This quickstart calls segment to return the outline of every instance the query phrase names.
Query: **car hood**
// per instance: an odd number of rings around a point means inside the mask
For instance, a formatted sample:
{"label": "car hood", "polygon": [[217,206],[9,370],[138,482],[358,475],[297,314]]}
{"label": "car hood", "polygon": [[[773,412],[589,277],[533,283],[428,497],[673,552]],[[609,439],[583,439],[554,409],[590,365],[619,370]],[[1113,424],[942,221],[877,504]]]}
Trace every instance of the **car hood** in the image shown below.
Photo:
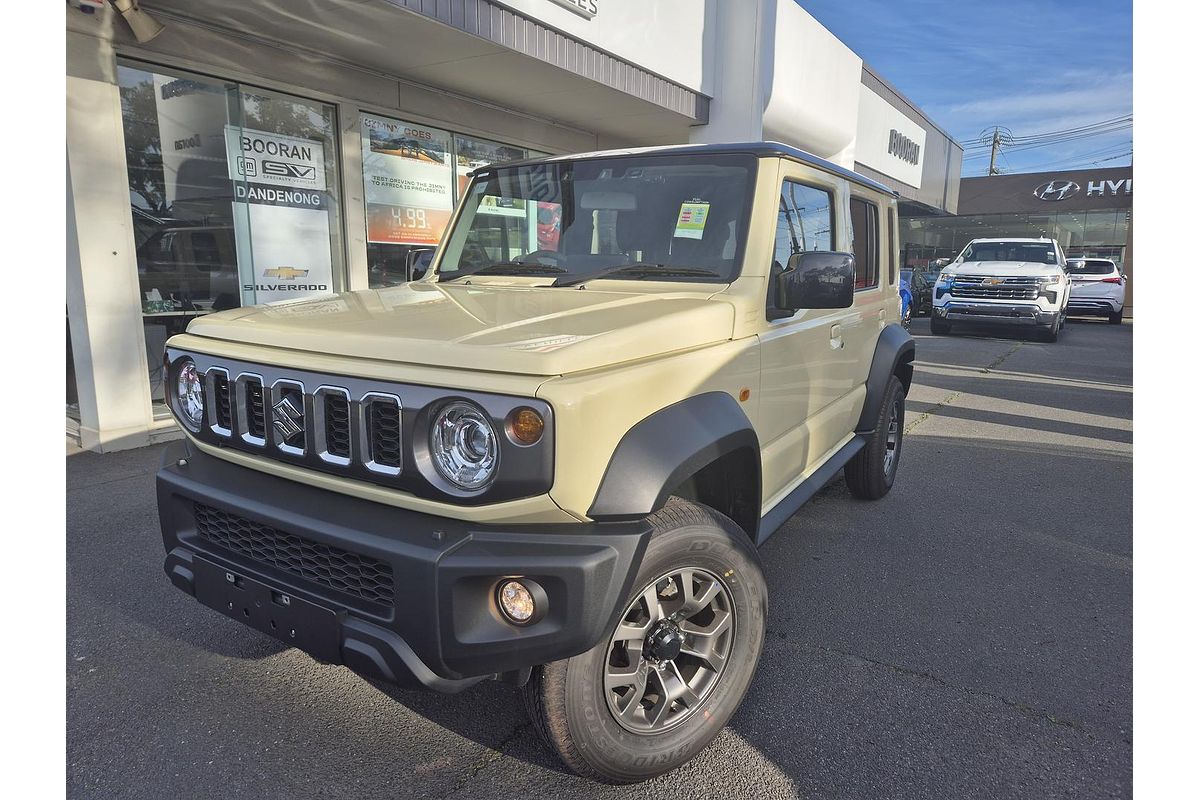
{"label": "car hood", "polygon": [[1039,262],[1013,261],[972,261],[946,267],[944,272],[955,275],[972,276],[1016,276],[1027,275],[1032,276],[1054,274],[1060,270],[1058,265]]}
{"label": "car hood", "polygon": [[344,293],[314,300],[242,308],[196,318],[187,333],[210,338],[331,355],[467,369],[538,375],[560,375],[727,341],[733,333],[734,306],[700,293],[625,292],[527,286],[418,282],[392,288]]}

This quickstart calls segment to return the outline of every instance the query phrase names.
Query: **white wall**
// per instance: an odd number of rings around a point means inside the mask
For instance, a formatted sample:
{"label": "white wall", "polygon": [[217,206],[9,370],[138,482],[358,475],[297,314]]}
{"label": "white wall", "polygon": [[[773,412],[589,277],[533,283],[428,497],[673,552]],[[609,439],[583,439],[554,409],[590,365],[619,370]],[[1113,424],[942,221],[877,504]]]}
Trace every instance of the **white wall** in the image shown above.
{"label": "white wall", "polygon": [[[920,189],[925,158],[926,131],[865,85],[861,86],[860,91],[855,157],[856,161],[915,188]],[[920,147],[915,165],[889,151],[889,135],[893,129]]]}
{"label": "white wall", "polygon": [[[705,75],[704,43],[707,20],[715,18],[716,6],[726,0],[594,0],[598,11],[593,18],[587,19],[549,0],[493,0],[526,16],[690,89],[712,97],[712,75]],[[740,5],[751,6],[754,0],[734,0]]]}
{"label": "white wall", "polygon": [[862,66],[863,60],[792,0],[780,0],[774,4],[773,50],[763,54],[772,68],[762,122],[764,138],[796,146],[849,168],[853,167]]}

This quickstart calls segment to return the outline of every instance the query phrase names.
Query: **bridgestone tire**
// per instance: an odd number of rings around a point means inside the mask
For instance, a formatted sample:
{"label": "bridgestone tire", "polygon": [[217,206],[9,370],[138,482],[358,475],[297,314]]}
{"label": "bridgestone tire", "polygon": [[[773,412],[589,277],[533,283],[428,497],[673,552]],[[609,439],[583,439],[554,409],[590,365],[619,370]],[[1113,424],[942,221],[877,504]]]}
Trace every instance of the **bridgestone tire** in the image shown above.
{"label": "bridgestone tire", "polygon": [[[892,375],[887,385],[874,431],[866,444],[847,464],[844,471],[845,479],[849,490],[855,498],[874,500],[882,498],[891,490],[899,465],[903,441],[905,395],[903,386],[897,377]],[[897,412],[895,445],[890,469],[885,468],[888,447],[889,431],[893,410]]]}
{"label": "bridgestone tire", "polygon": [[936,316],[931,316],[930,325],[932,334],[937,335],[948,335],[951,331],[951,324]]}
{"label": "bridgestone tire", "polygon": [[734,714],[749,687],[763,647],[767,609],[767,593],[758,557],[745,532],[728,518],[712,509],[673,497],[664,508],[650,517],[654,530],[629,597],[624,602],[623,609],[639,597],[652,581],[676,568],[695,567],[720,577],[732,603],[734,615],[732,644],[722,672],[696,711],[675,725],[657,733],[633,733],[615,720],[604,694],[604,672],[615,627],[591,650],[575,657],[536,667],[522,691],[524,705],[541,738],[570,769],[582,776],[610,783],[633,783],[653,778],[685,763],[706,747]]}

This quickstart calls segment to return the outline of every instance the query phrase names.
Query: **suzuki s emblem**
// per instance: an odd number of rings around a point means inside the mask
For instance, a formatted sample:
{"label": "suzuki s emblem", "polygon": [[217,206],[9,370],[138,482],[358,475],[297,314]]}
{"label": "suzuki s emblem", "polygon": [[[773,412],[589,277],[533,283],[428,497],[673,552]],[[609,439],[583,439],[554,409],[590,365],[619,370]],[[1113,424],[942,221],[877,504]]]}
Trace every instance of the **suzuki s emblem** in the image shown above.
{"label": "suzuki s emblem", "polygon": [[301,277],[306,277],[309,271],[304,269],[299,269],[291,267],[278,267],[278,268],[264,269],[263,276],[269,278],[274,278],[286,280],[294,280]]}
{"label": "suzuki s emblem", "polygon": [[1002,284],[1004,282],[1004,278],[988,277],[981,280],[981,284],[987,286],[994,286]]}
{"label": "suzuki s emblem", "polygon": [[1081,188],[1078,183],[1068,180],[1054,180],[1039,185],[1033,192],[1034,196],[1040,200],[1047,201],[1061,201],[1072,197],[1079,193]]}
{"label": "suzuki s emblem", "polygon": [[287,440],[304,431],[300,424],[304,415],[285,397],[284,399],[272,406],[272,425],[282,440]]}

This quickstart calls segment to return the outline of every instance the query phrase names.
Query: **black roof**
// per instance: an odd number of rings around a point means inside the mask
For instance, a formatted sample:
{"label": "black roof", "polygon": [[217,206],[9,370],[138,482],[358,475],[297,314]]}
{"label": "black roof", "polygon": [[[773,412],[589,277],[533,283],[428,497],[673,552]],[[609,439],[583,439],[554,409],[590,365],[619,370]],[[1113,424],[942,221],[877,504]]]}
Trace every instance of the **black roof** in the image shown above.
{"label": "black roof", "polygon": [[838,175],[850,181],[891,196],[899,196],[895,190],[872,179],[795,147],[781,143],[760,141],[756,142],[677,145],[627,148],[543,157],[493,164],[477,168],[468,173],[473,176],[494,167],[508,167],[564,161],[641,156],[663,154],[748,154],[758,157],[783,157],[792,159]]}

